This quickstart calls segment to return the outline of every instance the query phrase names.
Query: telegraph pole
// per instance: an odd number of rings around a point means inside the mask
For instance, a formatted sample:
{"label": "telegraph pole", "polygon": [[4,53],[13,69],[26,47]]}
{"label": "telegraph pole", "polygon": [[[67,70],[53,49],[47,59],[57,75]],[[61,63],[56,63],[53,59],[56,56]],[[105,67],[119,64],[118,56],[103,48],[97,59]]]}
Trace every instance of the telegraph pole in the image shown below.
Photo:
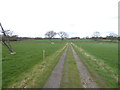
{"label": "telegraph pole", "polygon": [[3,35],[2,38],[2,42],[6,48],[10,51],[10,54],[16,54],[16,51],[15,53],[10,44],[10,42],[7,35],[6,34],[5,30],[3,28],[1,23],[0,22],[0,26],[2,30]]}

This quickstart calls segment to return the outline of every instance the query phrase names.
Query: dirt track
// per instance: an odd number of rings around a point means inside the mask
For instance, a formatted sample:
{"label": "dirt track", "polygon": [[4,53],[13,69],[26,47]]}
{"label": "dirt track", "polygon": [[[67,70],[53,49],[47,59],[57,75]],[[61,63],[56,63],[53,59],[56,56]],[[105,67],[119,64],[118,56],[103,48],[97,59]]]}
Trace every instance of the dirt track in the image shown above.
{"label": "dirt track", "polygon": [[60,87],[60,83],[62,78],[62,74],[64,66],[64,62],[68,48],[67,47],[60,59],[58,63],[52,72],[50,77],[49,78],[49,79],[46,83],[44,87],[45,88],[59,88]]}
{"label": "dirt track", "polygon": [[81,83],[84,88],[98,88],[98,86],[94,80],[91,76],[87,69],[80,58],[79,57],[75,51],[72,46],[71,46],[74,57],[77,64],[78,69],[81,80]]}
{"label": "dirt track", "polygon": [[[77,54],[73,48],[71,44],[68,45],[71,47],[70,50],[71,48],[74,56],[75,63],[76,62],[79,73],[81,84],[84,88],[98,88],[98,86],[96,82],[95,83],[94,79],[90,74],[80,58]],[[64,66],[64,63],[67,51],[68,51],[68,47],[64,52],[60,59],[58,63],[52,72],[51,75],[45,85],[44,88],[60,88],[61,78],[62,80],[62,74]]]}

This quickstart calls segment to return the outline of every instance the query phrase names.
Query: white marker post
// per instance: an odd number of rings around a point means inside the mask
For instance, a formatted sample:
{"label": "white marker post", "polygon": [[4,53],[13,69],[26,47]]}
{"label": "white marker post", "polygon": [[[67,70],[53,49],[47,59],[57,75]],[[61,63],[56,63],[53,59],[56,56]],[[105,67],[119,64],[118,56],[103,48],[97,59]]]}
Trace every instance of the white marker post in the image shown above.
{"label": "white marker post", "polygon": [[45,57],[45,50],[43,50],[43,61]]}

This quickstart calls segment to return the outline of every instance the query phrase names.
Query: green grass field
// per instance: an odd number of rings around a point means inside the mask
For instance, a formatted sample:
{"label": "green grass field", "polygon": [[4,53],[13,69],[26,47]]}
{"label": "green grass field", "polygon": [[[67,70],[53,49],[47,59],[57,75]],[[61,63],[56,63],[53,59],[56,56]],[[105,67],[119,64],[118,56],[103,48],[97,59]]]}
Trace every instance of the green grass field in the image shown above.
{"label": "green grass field", "polygon": [[[110,43],[94,42],[74,42],[75,45],[77,45],[76,47],[74,46],[76,50],[80,57],[82,57],[82,58],[86,64],[92,74],[95,76],[96,71],[100,76],[101,76],[104,81],[106,81],[106,82],[102,84],[106,84],[105,86],[99,83],[100,80],[98,78],[98,82],[101,86],[102,87],[106,87],[106,85],[109,87],[119,87],[117,86],[118,78],[118,44],[116,43]],[[97,79],[97,76],[96,77]]]}
{"label": "green grass field", "polygon": [[3,55],[2,59],[3,69],[3,87],[6,87],[15,82],[17,81],[15,80],[19,79],[18,76],[19,76],[23,73],[27,72],[30,69],[35,65],[38,63],[42,62],[43,60],[43,56],[42,58],[43,54],[42,55],[44,49],[45,51],[45,57],[51,56],[53,54],[59,49],[60,49],[66,44],[64,43],[58,43],[60,42],[52,44],[49,42],[42,42],[44,43],[38,42],[24,41],[22,42],[15,42],[11,43],[14,49],[17,53],[16,55],[10,55],[7,49],[3,46],[3,52],[2,56]]}
{"label": "green grass field", "polygon": [[[18,88],[25,87],[31,88],[34,87],[39,87],[37,88],[43,87],[43,86],[57,63],[60,57],[65,49],[61,49],[66,46],[65,45],[68,41],[68,43],[72,42],[74,48],[79,56],[83,59],[84,63],[93,77],[95,78],[98,84],[102,87],[113,87],[111,88],[117,87],[118,77],[118,44],[115,42],[107,41],[109,42],[103,42],[108,40],[102,40],[98,41],[82,39],[83,40],[68,40],[41,40],[27,40],[15,42],[11,42],[11,44],[14,49],[17,53],[16,55],[10,55],[10,53],[3,45],[2,50],[2,81],[2,86],[5,87],[20,87]],[[69,47],[66,57],[65,65],[63,73],[63,79],[61,85],[61,87],[81,87],[81,85],[79,85],[80,81],[78,77],[78,72],[76,66],[76,64],[73,57],[71,49]],[[43,58],[43,50],[45,50],[45,57],[43,61]],[[66,78],[68,81],[67,83],[65,80]],[[76,78],[78,79],[73,79],[71,78]],[[55,43],[50,43],[53,42]],[[22,86],[25,85],[27,86]]]}

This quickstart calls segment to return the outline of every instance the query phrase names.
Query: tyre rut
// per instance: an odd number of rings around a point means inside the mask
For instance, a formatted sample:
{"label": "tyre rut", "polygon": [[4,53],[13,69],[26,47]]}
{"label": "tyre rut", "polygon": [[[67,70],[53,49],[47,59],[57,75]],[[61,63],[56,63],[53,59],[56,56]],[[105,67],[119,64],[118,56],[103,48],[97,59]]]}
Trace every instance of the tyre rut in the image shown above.
{"label": "tyre rut", "polygon": [[75,60],[77,64],[78,69],[80,78],[81,79],[81,83],[84,88],[98,88],[98,86],[93,77],[91,76],[86,67],[82,61],[73,48],[71,44],[72,51],[75,59]]}
{"label": "tyre rut", "polygon": [[60,88],[60,83],[62,78],[62,74],[64,66],[64,62],[68,48],[69,47],[67,47],[60,59],[58,63],[55,67],[50,76],[48,80],[44,86],[44,88]]}

